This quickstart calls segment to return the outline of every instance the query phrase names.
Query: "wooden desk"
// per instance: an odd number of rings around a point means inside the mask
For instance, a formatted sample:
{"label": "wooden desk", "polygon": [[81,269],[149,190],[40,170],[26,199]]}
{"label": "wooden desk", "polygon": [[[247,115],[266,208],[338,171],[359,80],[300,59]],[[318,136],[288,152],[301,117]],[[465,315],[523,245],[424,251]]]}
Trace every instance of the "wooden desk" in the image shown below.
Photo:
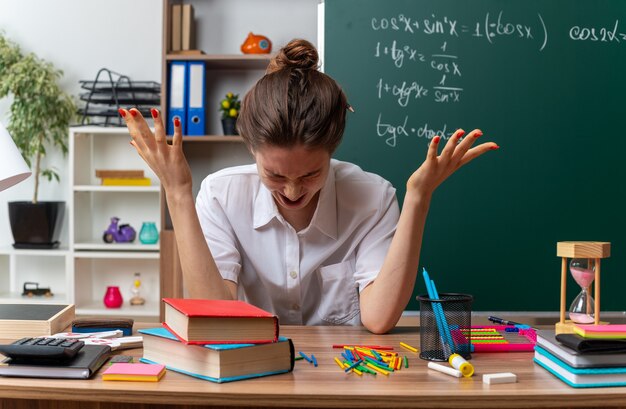
{"label": "wooden desk", "polygon": [[[550,407],[626,407],[626,388],[608,388],[574,389],[567,386],[531,361],[532,353],[474,354],[471,361],[477,371],[472,378],[459,379],[427,369],[425,361],[419,359],[416,354],[408,352],[410,368],[385,376],[345,374],[332,360],[340,351],[331,347],[335,343],[381,344],[392,345],[404,352],[399,346],[400,341],[419,346],[418,331],[416,327],[398,327],[390,334],[380,336],[374,335],[362,328],[348,327],[306,327],[282,326],[281,334],[292,338],[297,351],[316,354],[319,364],[318,368],[302,360],[296,362],[293,373],[223,384],[214,384],[170,371],[158,383],[126,382],[103,382],[99,373],[90,380],[55,380],[7,378],[0,377],[0,408],[119,408],[123,407],[146,408],[170,407],[179,408],[203,406],[218,407],[246,407],[385,408],[504,408],[523,407],[527,408]],[[482,384],[482,374],[495,372],[512,372],[517,374],[519,383],[498,385]],[[141,349],[121,352],[141,356]]]}

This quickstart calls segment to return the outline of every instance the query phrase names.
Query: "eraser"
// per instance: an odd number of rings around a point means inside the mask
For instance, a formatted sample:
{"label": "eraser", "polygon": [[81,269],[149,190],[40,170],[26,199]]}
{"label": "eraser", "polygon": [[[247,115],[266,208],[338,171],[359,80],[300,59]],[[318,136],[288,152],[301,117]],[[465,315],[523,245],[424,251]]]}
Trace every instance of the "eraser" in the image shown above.
{"label": "eraser", "polygon": [[510,373],[503,373],[483,374],[483,383],[490,384],[517,383],[517,378],[515,374],[508,372]]}

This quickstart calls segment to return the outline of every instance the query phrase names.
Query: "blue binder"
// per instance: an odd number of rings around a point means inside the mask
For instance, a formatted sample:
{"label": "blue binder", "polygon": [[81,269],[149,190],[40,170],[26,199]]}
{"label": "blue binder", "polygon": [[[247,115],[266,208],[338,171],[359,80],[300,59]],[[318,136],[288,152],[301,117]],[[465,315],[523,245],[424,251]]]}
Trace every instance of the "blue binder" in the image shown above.
{"label": "blue binder", "polygon": [[201,135],[205,135],[205,108],[206,104],[205,91],[205,81],[206,71],[205,62],[201,61],[189,61],[187,73],[188,81],[187,125],[187,134],[196,136]]}
{"label": "blue binder", "polygon": [[170,63],[170,71],[169,94],[167,122],[166,127],[167,131],[167,135],[173,135],[174,131],[174,127],[173,122],[174,118],[178,118],[181,122],[182,130],[183,135],[187,134],[187,117],[188,87],[187,62],[183,61],[174,61]]}

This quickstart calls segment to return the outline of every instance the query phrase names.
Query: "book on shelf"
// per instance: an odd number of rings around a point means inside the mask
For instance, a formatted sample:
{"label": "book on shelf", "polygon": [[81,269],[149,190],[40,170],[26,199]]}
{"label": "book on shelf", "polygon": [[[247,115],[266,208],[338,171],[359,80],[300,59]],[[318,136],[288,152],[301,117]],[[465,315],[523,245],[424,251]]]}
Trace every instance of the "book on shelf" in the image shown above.
{"label": "book on shelf", "polygon": [[171,11],[171,40],[170,51],[180,51],[182,42],[181,36],[182,32],[182,4],[173,4]]}
{"label": "book on shelf", "polygon": [[88,379],[104,364],[110,355],[111,351],[110,347],[106,345],[86,345],[81,348],[73,359],[63,363],[47,364],[38,363],[32,360],[24,361],[14,360],[7,358],[0,363],[0,376],[17,377],[54,378],[81,379]]}
{"label": "book on shelf", "polygon": [[140,178],[118,178],[106,177],[101,179],[101,184],[104,186],[151,186],[151,179],[146,177]]}
{"label": "book on shelf", "polygon": [[116,169],[96,169],[95,171],[96,177],[101,178],[141,178],[145,177],[144,171],[140,169],[139,170],[133,169],[128,170]]}
{"label": "book on shelf", "polygon": [[577,324],[573,326],[573,331],[577,334],[585,338],[610,339],[621,339],[626,338],[626,325],[620,324],[612,324],[590,325],[583,325]]}
{"label": "book on shelf", "polygon": [[575,368],[567,364],[540,346],[536,346],[534,358],[534,362],[554,375],[559,379],[568,385],[575,388],[626,386],[626,366],[616,367]]}
{"label": "book on shelf", "polygon": [[102,379],[106,381],[132,381],[155,382],[159,381],[165,373],[165,366],[160,364],[130,363],[112,363],[102,374]]}
{"label": "book on shelf", "polygon": [[245,302],[236,300],[217,300],[195,299],[164,298],[165,310],[165,322],[162,324],[182,341],[189,344],[230,343],[269,343],[278,341],[279,329],[278,317],[262,309]]}
{"label": "book on shelf", "polygon": [[294,365],[294,348],[291,340],[281,336],[277,342],[262,344],[220,344],[188,345],[182,342],[164,327],[138,330],[143,336],[144,341],[142,362],[164,364],[167,369],[212,382],[221,383],[291,372]]}
{"label": "book on shelf", "polygon": [[2,338],[7,339],[17,339],[25,337],[33,337],[45,335],[51,335],[56,333],[65,331],[69,326],[75,317],[75,306],[71,304],[0,304],[0,333]]}
{"label": "book on shelf", "polygon": [[194,9],[192,4],[182,4],[181,31],[181,50],[190,50],[195,48],[195,28]]}
{"label": "book on shelf", "polygon": [[537,345],[546,350],[568,365],[575,368],[584,368],[620,366],[626,366],[626,353],[587,352],[582,353],[558,341],[554,330],[537,330]]}

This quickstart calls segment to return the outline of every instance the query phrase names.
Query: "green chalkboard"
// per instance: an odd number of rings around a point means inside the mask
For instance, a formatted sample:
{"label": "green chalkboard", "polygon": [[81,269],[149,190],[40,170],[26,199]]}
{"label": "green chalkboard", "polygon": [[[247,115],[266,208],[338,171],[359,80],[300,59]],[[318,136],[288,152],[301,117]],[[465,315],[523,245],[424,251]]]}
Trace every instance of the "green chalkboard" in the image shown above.
{"label": "green chalkboard", "polygon": [[[325,0],[324,70],[340,83],[356,113],[349,113],[345,137],[335,156],[355,163],[392,181],[402,204],[406,179],[422,162],[430,139],[438,134],[448,138],[456,128],[484,130],[483,140],[496,142],[500,147],[458,171],[435,192],[428,218],[420,260],[437,284],[439,292],[459,292],[475,295],[474,311],[559,311],[560,258],[556,256],[556,242],[574,240],[612,242],[612,256],[602,262],[601,310],[626,311],[626,125],[626,0]],[[570,277],[567,288],[568,306],[580,289]],[[426,293],[420,273],[413,294]],[[419,309],[415,299],[407,308]]]}

